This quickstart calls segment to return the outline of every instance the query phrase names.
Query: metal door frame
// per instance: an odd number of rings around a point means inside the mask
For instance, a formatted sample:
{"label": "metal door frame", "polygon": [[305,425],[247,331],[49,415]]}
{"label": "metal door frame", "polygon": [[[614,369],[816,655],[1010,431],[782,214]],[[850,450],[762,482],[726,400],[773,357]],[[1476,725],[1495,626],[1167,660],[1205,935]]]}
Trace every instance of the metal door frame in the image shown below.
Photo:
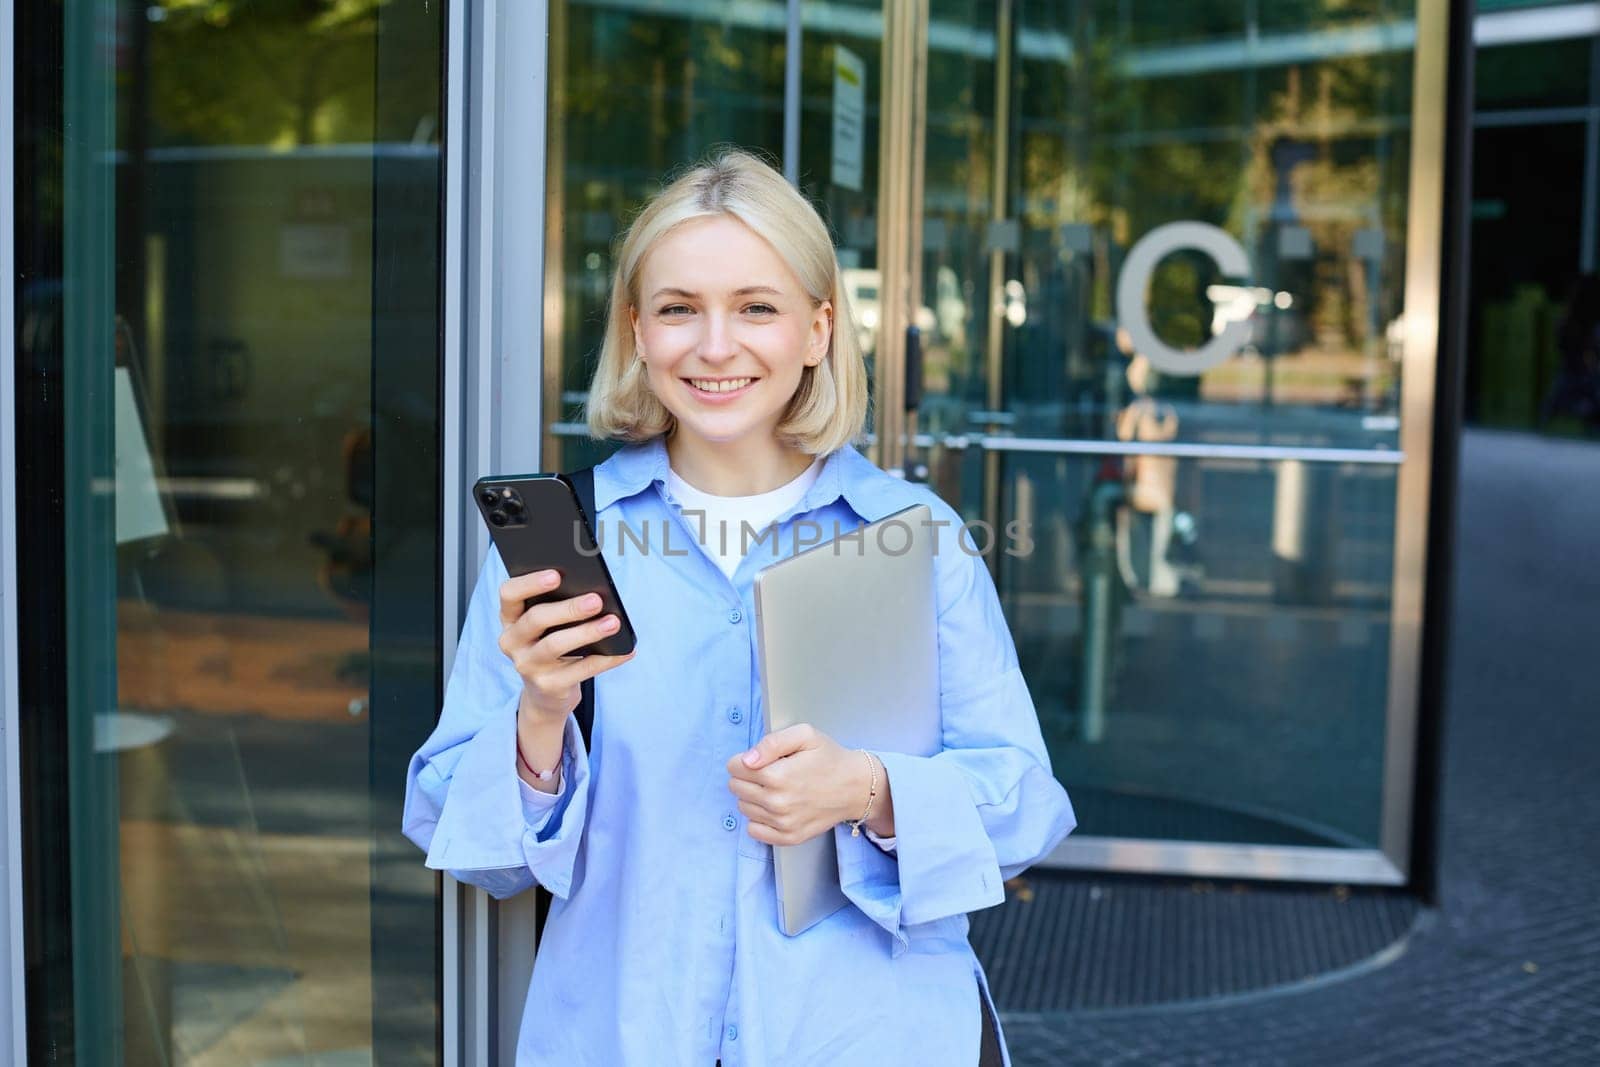
{"label": "metal door frame", "polygon": [[[527,428],[541,408],[542,351],[546,326],[542,302],[527,297],[544,289],[547,64],[550,5],[546,0],[463,0],[448,7],[446,34],[443,401],[441,437],[443,669],[447,678],[467,605],[490,541],[464,494],[477,477],[492,470],[539,470],[540,438]],[[512,1062],[534,955],[534,894],[497,903],[482,890],[441,875],[442,1050],[445,1067],[483,1067]]]}
{"label": "metal door frame", "polygon": [[[6,956],[0,963],[0,1033],[7,1035],[0,1047],[8,1050],[10,1063],[27,1063],[21,807],[19,714],[16,528],[16,465],[19,459],[16,419],[16,316],[15,225],[14,210],[0,211],[0,323],[0,573],[0,727],[0,857],[0,941]],[[15,197],[14,127],[16,103],[14,99],[0,110],[0,188]],[[15,72],[14,5],[0,4],[0,71]]]}
{"label": "metal door frame", "polygon": [[878,268],[880,273],[880,317],[874,369],[872,459],[892,474],[903,474],[907,441],[914,428],[904,408],[906,332],[920,298],[922,246],[922,210],[926,129],[926,83],[928,56],[929,0],[883,0],[883,37],[880,70],[879,175],[877,215]]}

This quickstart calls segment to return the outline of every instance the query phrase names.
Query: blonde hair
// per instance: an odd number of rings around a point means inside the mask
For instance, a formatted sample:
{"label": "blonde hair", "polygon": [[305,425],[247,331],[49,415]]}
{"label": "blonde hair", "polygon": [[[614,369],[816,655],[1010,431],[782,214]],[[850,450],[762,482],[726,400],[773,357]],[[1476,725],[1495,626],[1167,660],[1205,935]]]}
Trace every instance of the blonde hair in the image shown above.
{"label": "blonde hair", "polygon": [[590,437],[641,441],[676,430],[676,419],[649,388],[641,359],[637,358],[630,311],[639,304],[639,277],[643,261],[656,244],[679,226],[694,219],[725,215],[742,223],[772,246],[816,304],[830,299],[834,312],[827,354],[817,365],[803,368],[801,381],[776,430],[779,442],[809,454],[827,454],[863,433],[868,409],[867,375],[833,243],[817,210],[783,176],[755,155],[738,149],[723,149],[673,180],[644,206],[624,234],[617,252],[604,338],[584,409]]}

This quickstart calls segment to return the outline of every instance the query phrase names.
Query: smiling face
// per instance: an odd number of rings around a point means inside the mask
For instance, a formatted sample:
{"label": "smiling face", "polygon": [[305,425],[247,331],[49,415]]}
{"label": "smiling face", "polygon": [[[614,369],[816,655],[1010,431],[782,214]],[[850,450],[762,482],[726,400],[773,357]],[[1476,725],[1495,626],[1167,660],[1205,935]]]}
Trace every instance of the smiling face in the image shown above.
{"label": "smiling face", "polygon": [[677,431],[719,447],[743,442],[769,448],[776,439],[776,430],[805,373],[827,356],[833,310],[829,302],[814,303],[790,268],[767,241],[729,215],[693,219],[675,228],[652,248],[639,269],[638,302],[631,311],[637,353],[644,362],[650,390],[677,419]]}

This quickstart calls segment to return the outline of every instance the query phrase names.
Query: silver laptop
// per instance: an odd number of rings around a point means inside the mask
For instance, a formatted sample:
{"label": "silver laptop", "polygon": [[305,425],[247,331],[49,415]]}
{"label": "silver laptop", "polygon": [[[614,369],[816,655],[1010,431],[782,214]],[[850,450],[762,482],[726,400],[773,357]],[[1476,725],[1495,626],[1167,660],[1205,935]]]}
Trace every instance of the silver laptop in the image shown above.
{"label": "silver laptop", "polygon": [[[755,576],[754,589],[761,677],[767,729],[772,732],[804,721],[812,724],[845,746],[931,756],[941,748],[934,546],[936,531],[930,531],[931,508],[920,503],[860,528],[859,533],[819,544],[764,568]],[[797,846],[773,847],[780,927],[788,935],[797,935],[848,902],[839,885],[835,837],[831,831]]]}

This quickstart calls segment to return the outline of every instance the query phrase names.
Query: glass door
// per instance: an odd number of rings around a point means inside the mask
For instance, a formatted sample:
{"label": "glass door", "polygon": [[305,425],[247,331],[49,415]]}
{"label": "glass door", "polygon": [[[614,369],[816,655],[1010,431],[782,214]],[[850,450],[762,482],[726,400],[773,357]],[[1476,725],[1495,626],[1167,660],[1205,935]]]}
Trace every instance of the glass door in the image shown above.
{"label": "glass door", "polygon": [[[1197,873],[1402,881],[1392,849],[1392,738],[1414,710],[1393,672],[1414,670],[1392,628],[1398,598],[1413,595],[1421,564],[1396,572],[1401,533],[1425,523],[1425,493],[1401,496],[1404,378],[1431,383],[1431,352],[1402,345],[1408,213],[1429,193],[1411,178],[1415,13],[1411,4],[1191,4],[1174,0],[928,0],[919,56],[925,70],[885,74],[885,94],[926,84],[918,136],[906,141],[919,180],[901,240],[910,248],[904,349],[908,409],[900,446],[907,475],[925,478],[983,534],[1058,775],[1071,791],[1081,824],[1052,861],[1063,865]],[[1431,418],[1426,402],[1404,414],[1425,443]]]}
{"label": "glass door", "polygon": [[406,760],[430,731],[439,707],[440,136],[441,7],[367,2],[321,5],[19,0],[16,84],[17,173],[18,451],[22,742],[29,1056],[32,1062],[96,1064],[437,1063],[440,1044],[438,880],[399,832]]}

